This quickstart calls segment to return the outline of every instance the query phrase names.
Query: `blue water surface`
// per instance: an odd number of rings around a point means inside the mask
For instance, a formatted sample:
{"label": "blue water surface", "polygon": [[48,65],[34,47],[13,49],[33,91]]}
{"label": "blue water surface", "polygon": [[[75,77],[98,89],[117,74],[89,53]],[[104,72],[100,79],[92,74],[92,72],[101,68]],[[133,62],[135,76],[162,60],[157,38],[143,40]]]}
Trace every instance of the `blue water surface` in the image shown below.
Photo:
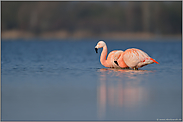
{"label": "blue water surface", "polygon": [[99,60],[102,49],[98,49],[100,53],[96,54],[94,48],[98,41],[99,40],[46,40],[48,41],[35,39],[29,40],[18,39],[16,40],[2,40],[1,45],[1,120],[50,120],[107,120],[149,120],[172,119],[181,120],[182,87],[182,45],[181,40],[169,40],[163,39],[148,41],[124,41],[106,40],[109,52],[118,49],[125,50],[129,48],[137,48],[142,50],[149,54],[153,58],[157,60],[160,64],[153,64],[145,66],[137,71],[129,69],[114,69],[106,68],[100,64]]}

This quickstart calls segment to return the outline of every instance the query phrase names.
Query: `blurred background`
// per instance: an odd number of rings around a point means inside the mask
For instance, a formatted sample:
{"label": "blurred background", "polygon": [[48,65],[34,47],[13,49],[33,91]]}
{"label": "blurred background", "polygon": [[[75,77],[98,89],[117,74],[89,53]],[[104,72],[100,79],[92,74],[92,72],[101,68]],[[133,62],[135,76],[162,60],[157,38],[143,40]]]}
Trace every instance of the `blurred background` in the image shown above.
{"label": "blurred background", "polygon": [[97,37],[106,38],[143,38],[162,37],[169,36],[181,37],[182,31],[182,1],[170,2],[122,2],[80,2],[72,2],[74,1],[66,2],[25,2],[19,1],[17,2],[6,1],[1,2],[2,10],[2,19],[1,23],[2,27],[2,38],[33,38],[37,37],[42,38],[93,38]]}
{"label": "blurred background", "polygon": [[[9,1],[5,2],[1,2],[2,11],[1,15],[1,32],[2,36],[1,43],[1,114],[1,121],[58,121],[94,121],[98,120],[115,121],[156,121],[162,119],[173,119],[182,120],[182,47],[182,1],[178,2],[110,2],[39,2],[20,2],[22,1],[14,2]],[[158,61],[160,65],[153,64],[144,67],[137,71],[125,69],[112,69],[104,67],[100,62],[100,56],[102,49],[100,49],[98,54],[95,53],[95,47],[99,39],[104,39],[108,47],[108,52],[115,50],[125,50],[129,48],[137,48],[147,52],[149,56]]]}

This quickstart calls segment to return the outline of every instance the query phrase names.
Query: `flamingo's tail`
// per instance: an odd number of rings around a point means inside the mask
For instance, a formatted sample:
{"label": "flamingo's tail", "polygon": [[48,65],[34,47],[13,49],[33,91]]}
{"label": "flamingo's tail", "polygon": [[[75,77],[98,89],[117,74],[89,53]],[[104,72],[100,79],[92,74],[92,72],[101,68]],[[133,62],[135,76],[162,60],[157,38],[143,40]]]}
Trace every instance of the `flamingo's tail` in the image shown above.
{"label": "flamingo's tail", "polygon": [[151,58],[149,59],[151,60],[155,63],[159,64],[157,61]]}

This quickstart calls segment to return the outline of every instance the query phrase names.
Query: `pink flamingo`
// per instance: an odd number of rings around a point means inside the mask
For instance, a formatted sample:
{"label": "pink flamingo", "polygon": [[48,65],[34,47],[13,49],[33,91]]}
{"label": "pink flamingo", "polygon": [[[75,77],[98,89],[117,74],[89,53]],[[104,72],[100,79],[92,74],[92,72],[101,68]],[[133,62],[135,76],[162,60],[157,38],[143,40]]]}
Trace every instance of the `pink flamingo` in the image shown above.
{"label": "pink flamingo", "polygon": [[150,57],[149,58],[148,54],[139,49],[131,48],[132,49],[128,49],[121,54],[120,57],[121,58],[115,59],[114,58],[114,62],[121,67],[123,67],[124,63],[129,67],[135,70],[139,70],[137,69],[140,68],[146,65],[154,63],[160,64],[159,63]]}
{"label": "pink flamingo", "polygon": [[[98,52],[98,48],[103,48],[100,58],[100,61],[102,65],[106,67],[117,68],[124,68],[128,67],[124,62],[123,65],[120,65],[120,66],[115,63],[114,61],[118,60],[121,56],[122,53],[123,55],[123,51],[121,50],[116,50],[109,53],[107,58],[106,60],[107,52],[107,46],[105,42],[103,41],[99,41],[95,47],[95,50],[97,54]],[[122,62],[122,61],[123,60],[119,61]],[[123,63],[119,63],[121,64]]]}

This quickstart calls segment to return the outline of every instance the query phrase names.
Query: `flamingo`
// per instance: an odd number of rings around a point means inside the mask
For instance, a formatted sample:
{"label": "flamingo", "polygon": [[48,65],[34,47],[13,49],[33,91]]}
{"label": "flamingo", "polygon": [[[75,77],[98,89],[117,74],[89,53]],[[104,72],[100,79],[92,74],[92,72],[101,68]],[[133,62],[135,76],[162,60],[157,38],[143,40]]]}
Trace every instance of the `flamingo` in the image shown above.
{"label": "flamingo", "polygon": [[116,50],[109,53],[107,58],[106,60],[107,52],[107,46],[105,42],[100,40],[99,41],[95,47],[95,50],[97,54],[98,52],[98,48],[103,48],[100,58],[100,61],[103,66],[113,68],[124,68],[129,67],[124,63],[125,64],[118,66],[120,65],[117,65],[114,61],[118,60],[121,56],[122,53],[123,55],[123,51],[121,50]]}
{"label": "flamingo", "polygon": [[121,54],[120,57],[121,58],[115,59],[114,60],[114,61],[118,66],[123,67],[124,63],[129,67],[135,70],[139,70],[137,69],[140,68],[146,65],[154,63],[160,64],[158,62],[150,57],[149,56],[148,54],[139,49],[133,48],[129,49],[128,49]]}

